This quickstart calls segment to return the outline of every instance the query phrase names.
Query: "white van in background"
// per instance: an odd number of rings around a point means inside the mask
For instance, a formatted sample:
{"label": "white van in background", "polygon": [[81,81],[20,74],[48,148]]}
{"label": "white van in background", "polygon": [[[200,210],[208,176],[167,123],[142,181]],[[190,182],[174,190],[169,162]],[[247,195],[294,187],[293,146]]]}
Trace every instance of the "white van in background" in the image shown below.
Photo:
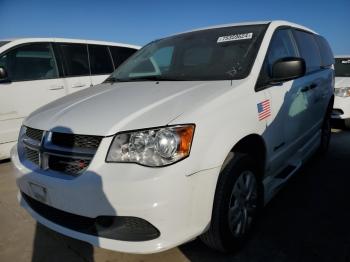
{"label": "white van in background", "polygon": [[346,55],[342,56],[335,56],[335,96],[334,107],[332,115],[333,119],[340,119],[344,120],[345,126],[346,128],[350,128],[350,55]]}
{"label": "white van in background", "polygon": [[0,160],[10,157],[10,149],[18,138],[18,133],[23,119],[36,109],[54,100],[71,93],[103,82],[122,62],[139,49],[137,46],[108,42],[80,40],[51,38],[24,38],[8,41],[0,41]]}

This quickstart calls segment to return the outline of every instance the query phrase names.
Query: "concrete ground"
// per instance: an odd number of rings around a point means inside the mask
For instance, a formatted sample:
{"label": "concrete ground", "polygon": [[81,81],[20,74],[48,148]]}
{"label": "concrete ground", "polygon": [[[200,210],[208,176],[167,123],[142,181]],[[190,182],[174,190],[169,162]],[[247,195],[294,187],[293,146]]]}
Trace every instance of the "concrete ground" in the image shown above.
{"label": "concrete ground", "polygon": [[18,204],[16,198],[17,191],[13,174],[14,170],[11,162],[0,163],[0,261],[14,261],[18,262],[31,261],[35,262],[42,261],[63,261],[67,262],[76,261],[102,261],[106,262],[121,261],[221,261],[267,261],[271,262],[298,261],[336,261],[345,262],[350,261],[350,164],[350,131],[334,130],[330,150],[326,157],[313,157],[264,210],[250,239],[242,250],[236,254],[221,254],[208,249],[198,240],[183,245],[165,252],[151,255],[134,255],[115,252],[93,247],[87,243],[72,239],[52,231],[36,223]]}

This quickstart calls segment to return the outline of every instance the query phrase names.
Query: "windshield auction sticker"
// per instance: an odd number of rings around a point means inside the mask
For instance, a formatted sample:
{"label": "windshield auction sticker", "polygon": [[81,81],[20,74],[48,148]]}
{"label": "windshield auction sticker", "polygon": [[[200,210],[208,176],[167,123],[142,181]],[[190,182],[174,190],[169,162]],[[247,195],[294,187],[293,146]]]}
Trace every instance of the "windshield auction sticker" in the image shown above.
{"label": "windshield auction sticker", "polygon": [[222,36],[217,39],[217,43],[228,42],[242,40],[252,39],[253,35],[253,33],[244,33],[242,34],[238,34],[226,36]]}

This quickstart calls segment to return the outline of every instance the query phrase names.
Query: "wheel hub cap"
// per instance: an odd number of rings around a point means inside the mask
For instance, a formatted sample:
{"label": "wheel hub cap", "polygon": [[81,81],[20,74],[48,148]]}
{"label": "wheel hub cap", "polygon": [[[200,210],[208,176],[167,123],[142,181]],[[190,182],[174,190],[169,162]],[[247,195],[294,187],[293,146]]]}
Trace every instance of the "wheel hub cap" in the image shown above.
{"label": "wheel hub cap", "polygon": [[229,217],[228,215],[230,229],[235,237],[240,237],[244,235],[247,231],[251,225],[257,206],[257,183],[255,175],[250,171],[244,171],[238,178],[233,188],[229,204]]}

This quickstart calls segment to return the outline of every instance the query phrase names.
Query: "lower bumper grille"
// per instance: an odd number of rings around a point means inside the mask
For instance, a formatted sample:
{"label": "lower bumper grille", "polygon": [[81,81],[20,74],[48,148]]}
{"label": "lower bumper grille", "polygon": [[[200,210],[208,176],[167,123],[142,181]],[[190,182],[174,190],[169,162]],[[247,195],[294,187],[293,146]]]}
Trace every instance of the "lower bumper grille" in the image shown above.
{"label": "lower bumper grille", "polygon": [[78,232],[116,240],[129,241],[145,241],[155,239],[160,236],[159,230],[147,221],[143,219],[135,217],[117,216],[100,216],[96,218],[91,218],[73,214],[51,207],[36,200],[21,192],[22,196],[28,205],[38,214],[48,220],[54,223]]}

